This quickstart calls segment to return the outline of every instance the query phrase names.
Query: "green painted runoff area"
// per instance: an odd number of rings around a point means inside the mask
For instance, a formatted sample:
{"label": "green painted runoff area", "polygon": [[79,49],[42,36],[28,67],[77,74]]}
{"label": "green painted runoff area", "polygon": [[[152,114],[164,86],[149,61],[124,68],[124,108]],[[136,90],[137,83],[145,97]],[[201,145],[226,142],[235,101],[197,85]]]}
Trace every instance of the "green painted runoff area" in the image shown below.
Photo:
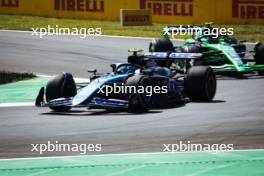
{"label": "green painted runoff area", "polygon": [[118,175],[133,176],[264,176],[264,150],[250,150],[248,151],[242,151],[222,152],[215,154],[208,152],[192,152],[170,153],[157,153],[141,154],[107,155],[78,156],[58,157],[29,158],[27,159],[6,159],[0,160],[0,175],[3,176],[70,176],[114,176]]}
{"label": "green painted runoff area", "polygon": [[21,81],[0,85],[0,103],[19,103],[30,102],[34,102],[35,99],[42,85],[43,86],[47,84],[48,78],[44,77],[38,77],[33,79]]}

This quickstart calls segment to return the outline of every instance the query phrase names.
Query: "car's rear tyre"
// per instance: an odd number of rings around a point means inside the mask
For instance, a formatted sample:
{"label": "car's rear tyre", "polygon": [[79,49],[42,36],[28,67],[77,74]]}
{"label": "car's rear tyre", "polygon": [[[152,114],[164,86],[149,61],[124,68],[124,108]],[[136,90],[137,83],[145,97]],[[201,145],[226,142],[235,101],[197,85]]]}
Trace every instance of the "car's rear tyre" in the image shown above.
{"label": "car's rear tyre", "polygon": [[185,91],[188,96],[191,100],[191,101],[206,102],[210,101],[214,98],[216,91],[217,84],[216,81],[216,77],[213,71],[210,67],[204,66],[193,66],[195,67],[191,67],[188,71],[187,76],[185,79],[185,84],[184,82],[185,87]]}
{"label": "car's rear tyre", "polygon": [[[48,103],[51,100],[59,98],[69,98],[75,96],[77,92],[75,82],[72,75],[69,73],[65,73],[61,74],[48,81],[46,88],[46,99]],[[62,112],[64,112],[68,111],[72,108],[69,106],[53,106],[49,108],[55,111]]]}
{"label": "car's rear tyre", "polygon": [[[255,56],[254,56],[256,64],[264,64],[264,44],[260,43],[258,43],[255,48]],[[264,75],[264,71],[258,71],[259,75]]]}
{"label": "car's rear tyre", "polygon": [[[128,99],[128,108],[130,112],[135,113],[142,113],[146,112],[151,108],[152,102],[152,98],[151,96],[147,96],[146,92],[144,89],[144,93],[129,92]],[[151,86],[151,81],[148,77],[141,75],[133,75],[135,76],[131,76],[126,80],[125,85],[126,86],[136,87],[138,91],[139,86],[146,88],[146,86]]]}
{"label": "car's rear tyre", "polygon": [[149,48],[149,52],[170,52],[174,50],[173,43],[172,44],[171,40],[167,39],[155,39],[150,43]]}

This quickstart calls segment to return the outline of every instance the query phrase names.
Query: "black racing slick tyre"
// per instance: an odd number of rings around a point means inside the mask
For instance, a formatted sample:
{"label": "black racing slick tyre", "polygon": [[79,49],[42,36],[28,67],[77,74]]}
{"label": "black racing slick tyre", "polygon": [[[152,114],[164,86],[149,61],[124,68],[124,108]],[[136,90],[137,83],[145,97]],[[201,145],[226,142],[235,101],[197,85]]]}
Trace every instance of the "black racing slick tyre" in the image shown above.
{"label": "black racing slick tyre", "polygon": [[[255,48],[255,56],[254,56],[256,64],[258,65],[259,64],[264,64],[264,44],[260,43],[258,43]],[[262,76],[264,75],[264,71],[258,71],[259,75],[263,75]]]}
{"label": "black racing slick tyre", "polygon": [[209,102],[210,101],[214,98],[216,91],[217,84],[216,82],[216,78],[215,74],[211,68],[206,66],[194,66],[189,69],[184,83],[185,89],[186,94],[187,94],[191,101],[205,102]]}
{"label": "black racing slick tyre", "polygon": [[[72,75],[69,73],[65,73],[61,74],[48,81],[46,88],[46,99],[48,103],[51,100],[59,98],[68,98],[73,97],[75,96],[77,92],[75,82]],[[49,108],[55,111],[62,112],[64,112],[68,111],[72,108],[69,106],[52,106]]]}
{"label": "black racing slick tyre", "polygon": [[155,39],[150,43],[149,48],[149,52],[172,52],[174,50],[173,43],[172,44],[171,40],[167,39]]}
{"label": "black racing slick tyre", "polygon": [[[147,95],[146,93],[146,89],[145,88],[144,93],[130,92],[129,91],[128,100],[128,108],[130,112],[135,113],[142,113],[146,112],[151,108],[152,102],[152,96]],[[151,81],[148,77],[141,75],[135,75],[128,78],[127,79],[125,83],[125,86],[130,87],[136,87],[137,90],[141,87],[147,88],[145,87],[150,86],[151,86]]]}

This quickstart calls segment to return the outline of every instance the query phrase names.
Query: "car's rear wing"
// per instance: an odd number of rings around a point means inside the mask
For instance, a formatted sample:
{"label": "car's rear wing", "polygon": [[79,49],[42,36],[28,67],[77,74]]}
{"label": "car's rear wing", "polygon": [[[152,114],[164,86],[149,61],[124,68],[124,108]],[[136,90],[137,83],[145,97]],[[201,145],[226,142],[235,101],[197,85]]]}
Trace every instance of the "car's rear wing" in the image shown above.
{"label": "car's rear wing", "polygon": [[144,54],[144,57],[147,58],[158,60],[179,60],[177,61],[184,60],[189,60],[198,59],[202,57],[204,55],[201,53],[178,53],[174,52],[170,53],[164,52],[149,52]]}

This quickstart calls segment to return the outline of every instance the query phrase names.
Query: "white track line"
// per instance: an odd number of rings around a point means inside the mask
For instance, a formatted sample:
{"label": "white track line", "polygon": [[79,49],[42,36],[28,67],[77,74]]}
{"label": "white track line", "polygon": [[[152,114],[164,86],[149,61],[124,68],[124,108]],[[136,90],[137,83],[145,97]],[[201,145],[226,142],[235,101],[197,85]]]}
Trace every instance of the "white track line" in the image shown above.
{"label": "white track line", "polygon": [[[215,153],[207,151],[187,151],[185,152],[159,152],[141,153],[131,153],[113,154],[106,154],[88,155],[77,155],[59,156],[50,156],[38,157],[18,158],[14,158],[0,159],[0,161],[5,160],[21,160],[44,159],[63,158],[61,159],[70,157],[72,158],[85,157],[85,156],[90,157],[96,157],[113,156],[126,156],[143,155],[148,155],[165,154],[181,154],[190,153],[188,154],[197,153],[210,153],[214,155],[216,155]],[[259,151],[264,152],[264,149],[238,149],[240,150],[235,150],[229,152],[252,152]],[[229,153],[227,152],[218,152],[221,153]]]}
{"label": "white track line", "polygon": [[[147,40],[151,40],[156,37],[138,37],[128,36],[124,36],[108,35],[97,35],[95,36],[86,36],[89,37],[101,37],[112,38],[116,38],[131,39],[138,39]],[[14,30],[0,30],[0,32],[8,32],[23,33],[30,33],[31,35],[32,31],[28,31]],[[182,39],[173,39],[171,40],[178,41],[185,41]],[[82,36],[80,35],[73,35],[69,34],[69,36]],[[63,36],[62,34],[61,36]],[[67,36],[66,34],[65,36]]]}
{"label": "white track line", "polygon": [[[108,35],[98,35],[96,36],[89,36],[92,37],[101,37],[116,38],[132,39],[140,39],[147,40],[151,40],[156,37],[138,37],[128,36],[124,36]],[[9,32],[24,33],[32,33],[32,31],[28,31],[16,30],[7,30],[4,29],[0,30],[0,32]],[[249,44],[249,45],[253,44],[251,45],[258,43],[256,42],[245,42],[245,44]],[[183,39],[172,39],[170,40],[177,41],[181,41],[181,42],[185,40]],[[68,35],[71,36],[82,36],[80,35]]]}
{"label": "white track line", "polygon": [[[80,83],[85,82],[85,83],[90,81],[90,79],[88,78],[84,78],[74,77],[74,79],[76,83]],[[39,77],[41,77],[50,78],[55,76],[57,75],[51,75],[39,74],[35,74]]]}

